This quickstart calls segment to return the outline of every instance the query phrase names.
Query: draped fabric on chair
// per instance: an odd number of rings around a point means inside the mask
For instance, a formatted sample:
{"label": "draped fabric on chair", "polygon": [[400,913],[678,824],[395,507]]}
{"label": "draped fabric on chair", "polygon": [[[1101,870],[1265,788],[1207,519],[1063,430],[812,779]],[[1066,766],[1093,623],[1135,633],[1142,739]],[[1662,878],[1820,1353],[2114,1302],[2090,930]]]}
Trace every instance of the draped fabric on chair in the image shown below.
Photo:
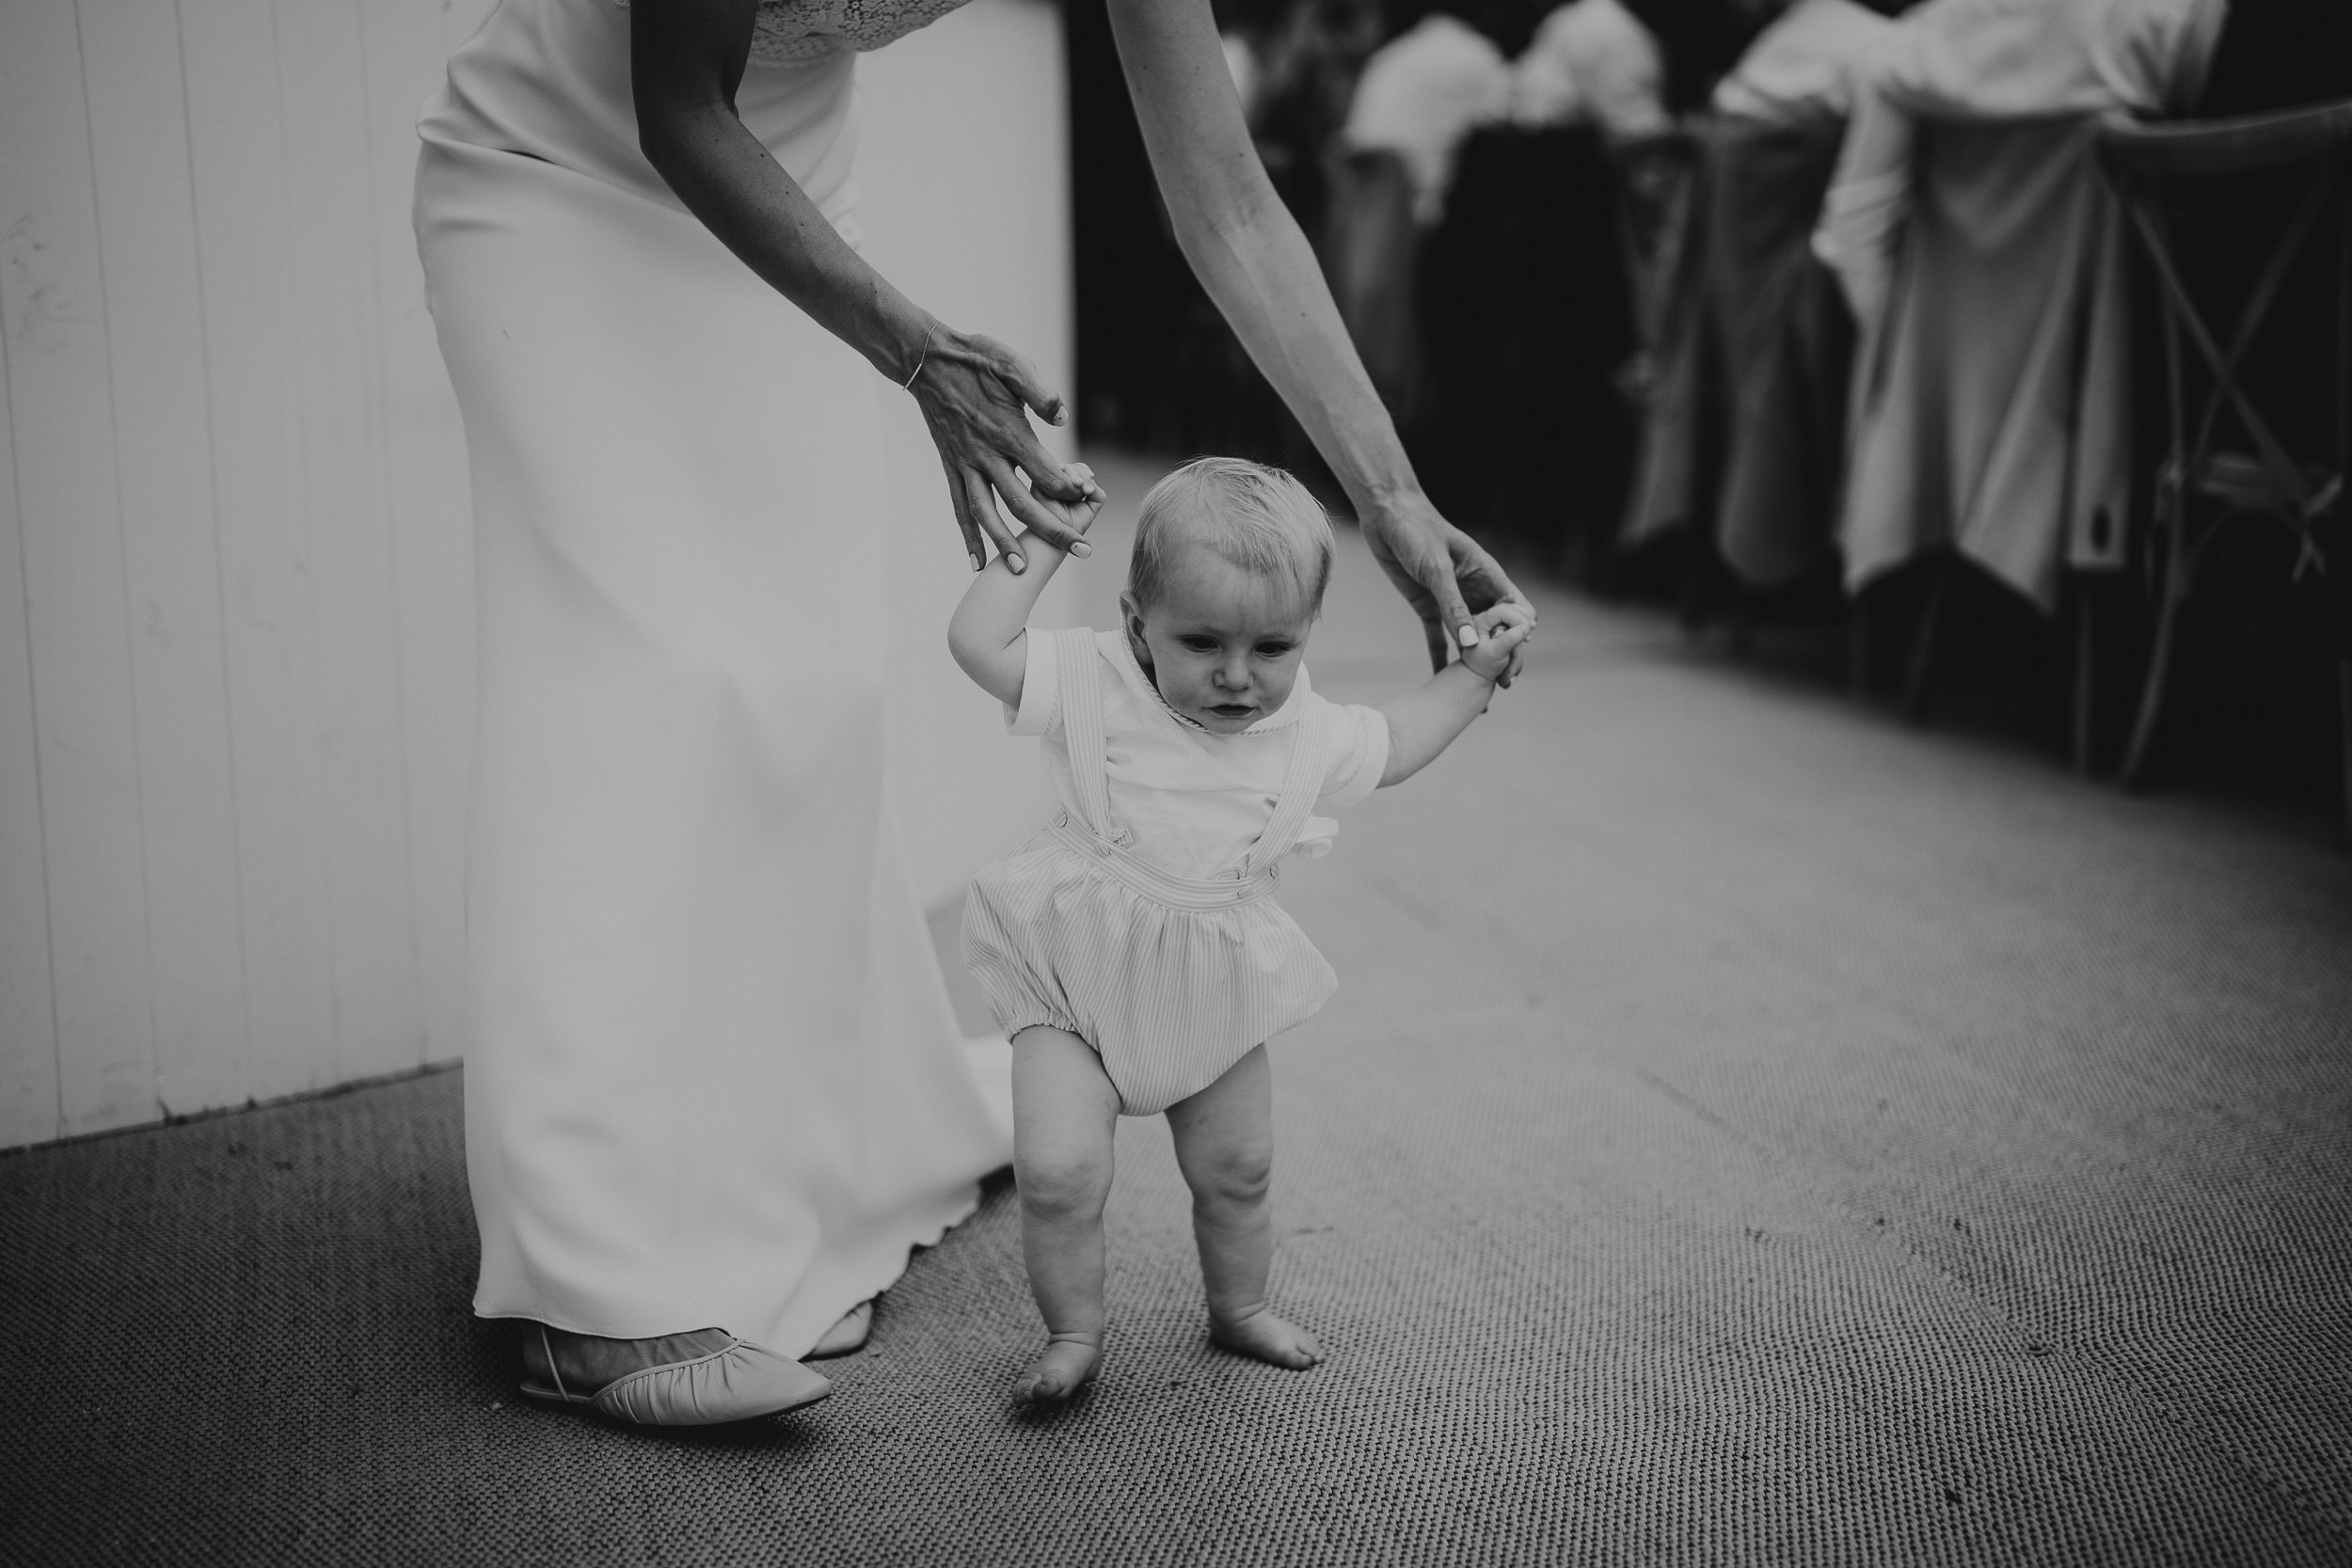
{"label": "draped fabric on chair", "polygon": [[1818,118],[1779,124],[1746,119],[1721,119],[1704,135],[1680,277],[1667,303],[1649,421],[1628,515],[1627,542],[1639,546],[1682,527],[1702,530],[1742,580],[1763,588],[1788,582],[1820,561],[1831,546],[1843,454],[1846,386],[1852,347],[1852,321],[1830,274],[1808,247],[1811,227],[1836,157],[1842,123]]}
{"label": "draped fabric on chair", "polygon": [[[1834,280],[1808,244],[1851,109],[1852,82],[1884,46],[1894,24],[1851,0],[1796,0],[1758,35],[1713,91],[1714,121],[1701,134],[1679,252],[1660,257],[1662,273],[1644,446],[1625,524],[1628,544],[1637,546],[1689,530],[1748,588],[1775,588],[1801,578],[1828,558],[1842,480],[1852,320]],[[1686,584],[1686,610],[1696,610],[1713,567],[1701,563]]]}
{"label": "draped fabric on chair", "polygon": [[1850,582],[1858,587],[1925,548],[1950,546],[2047,610],[2055,607],[2061,568],[2111,569],[2122,563],[2130,477],[2130,349],[2122,226],[2091,163],[2087,120],[2008,126],[1937,123],[1923,130],[1915,154],[1914,205],[1883,312],[1867,326],[1854,375],[1851,457],[1841,531]]}
{"label": "draped fabric on chair", "polygon": [[1863,325],[1852,395],[1851,463],[1841,531],[1850,581],[1858,586],[1924,549],[1948,547],[1975,561],[2043,610],[2054,610],[2062,568],[2113,568],[2122,562],[2130,479],[2129,340],[2121,220],[2090,161],[2090,119],[2104,111],[2179,108],[2195,96],[2221,19],[2219,0],[2150,0],[2141,4],[2015,6],[2004,0],[1931,0],[1896,28],[1858,98],[1816,245],[1836,269]]}

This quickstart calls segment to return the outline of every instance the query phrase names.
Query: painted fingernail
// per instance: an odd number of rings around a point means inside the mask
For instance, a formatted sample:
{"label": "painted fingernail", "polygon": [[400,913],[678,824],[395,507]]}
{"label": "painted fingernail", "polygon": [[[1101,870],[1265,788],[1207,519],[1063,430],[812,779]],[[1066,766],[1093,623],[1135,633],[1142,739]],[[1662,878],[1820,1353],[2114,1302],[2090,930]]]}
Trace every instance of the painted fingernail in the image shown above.
{"label": "painted fingernail", "polygon": [[984,564],[982,559],[978,554],[975,553],[969,557],[971,569],[976,572],[982,570]]}
{"label": "painted fingernail", "polygon": [[1458,639],[1461,645],[1465,647],[1476,646],[1480,639],[1474,626],[1465,625],[1458,628]]}
{"label": "painted fingernail", "polygon": [[1070,553],[1074,557],[1083,559],[1091,555],[1091,546],[1083,541],[1074,541],[1070,547]]}

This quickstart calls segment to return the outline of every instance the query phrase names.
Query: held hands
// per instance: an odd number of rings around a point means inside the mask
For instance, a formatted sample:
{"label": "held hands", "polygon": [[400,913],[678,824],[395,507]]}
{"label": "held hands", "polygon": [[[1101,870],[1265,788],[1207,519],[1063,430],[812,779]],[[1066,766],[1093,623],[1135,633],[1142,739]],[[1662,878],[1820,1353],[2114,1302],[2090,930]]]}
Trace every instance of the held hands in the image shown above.
{"label": "held hands", "polygon": [[[1107,499],[1107,493],[1100,486],[1090,467],[1082,462],[1070,464],[1056,470],[1060,480],[1079,493],[1074,500],[1060,500],[1046,493],[1042,484],[1032,487],[1027,499],[1071,534],[1077,537],[1089,531]],[[1054,537],[1032,527],[1021,537],[1033,538],[1050,546],[1059,548]],[[1017,548],[1007,566],[1017,572],[1026,568]],[[1090,548],[1080,541],[1071,554]]]}
{"label": "held hands", "polygon": [[[1417,493],[1368,510],[1361,521],[1362,533],[1377,562],[1423,623],[1433,671],[1445,669],[1449,648],[1471,648],[1486,640],[1473,616],[1507,603],[1516,607],[1531,629],[1535,618],[1533,608],[1486,549],[1445,520],[1425,497]],[[1512,643],[1510,662],[1497,679],[1506,688],[1520,669],[1522,635]]]}
{"label": "held hands", "polygon": [[1516,669],[1533,627],[1533,615],[1516,601],[1496,604],[1465,625],[1476,641],[1461,647],[1459,661],[1440,669],[1419,689],[1382,705],[1390,730],[1390,754],[1381,781],[1384,787],[1410,777],[1445,750],[1491,704],[1497,685]]}
{"label": "held hands", "polygon": [[[1063,468],[1045,452],[1027,422],[1029,410],[1058,426],[1066,418],[1063,404],[1023,356],[992,340],[931,324],[906,388],[915,397],[940,455],[957,518],[975,572],[986,565],[989,544],[1014,576],[1029,565],[998,505],[1039,541],[1083,559],[1090,551],[1082,535],[1105,498],[1081,464]],[[1507,603],[1525,622],[1507,642],[1508,663],[1492,679],[1506,688],[1520,670],[1525,635],[1535,620],[1533,608],[1488,552],[1445,519],[1418,489],[1363,509],[1362,534],[1384,572],[1422,622],[1434,670],[1445,669],[1451,649],[1472,650],[1487,641],[1476,618]]]}
{"label": "held hands", "polygon": [[975,572],[986,563],[988,542],[1016,575],[1027,566],[998,507],[999,500],[1026,530],[1047,543],[1082,558],[1089,552],[1071,509],[1085,507],[1089,523],[1104,497],[1089,473],[1082,484],[1045,452],[1028,424],[1026,410],[1059,426],[1066,419],[1064,406],[1023,356],[988,338],[965,334],[933,324],[907,388],[916,398],[943,464],[953,507]]}
{"label": "held hands", "polygon": [[1516,602],[1505,600],[1478,615],[1470,624],[1480,639],[1474,645],[1463,645],[1459,660],[1474,673],[1488,682],[1501,682],[1518,671],[1534,626],[1534,614]]}
{"label": "held hands", "polygon": [[[991,566],[972,578],[949,624],[947,641],[952,657],[974,681],[1004,704],[1019,705],[1026,667],[1025,621],[1062,561],[1062,550],[1041,531],[1031,528],[1018,542],[1037,558],[1021,565],[1021,549],[1000,549],[1000,565]],[[1047,470],[1059,486],[1078,494],[1077,500],[1062,501],[1043,494],[1044,484],[1024,494],[1033,507],[1052,519],[1057,536],[1075,539],[1090,527],[1105,497],[1089,467],[1076,464]]]}

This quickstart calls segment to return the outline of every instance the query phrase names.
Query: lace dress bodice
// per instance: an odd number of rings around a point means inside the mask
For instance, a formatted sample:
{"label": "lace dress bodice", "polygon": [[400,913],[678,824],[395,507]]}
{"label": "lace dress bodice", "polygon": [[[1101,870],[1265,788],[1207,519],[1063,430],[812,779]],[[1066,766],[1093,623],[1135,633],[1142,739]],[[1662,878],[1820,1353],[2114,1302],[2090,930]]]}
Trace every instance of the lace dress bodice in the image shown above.
{"label": "lace dress bodice", "polygon": [[[963,5],[967,0],[758,0],[749,54],[752,64],[769,66],[800,64],[843,51],[871,52],[919,29]],[[630,0],[614,0],[625,8]]]}

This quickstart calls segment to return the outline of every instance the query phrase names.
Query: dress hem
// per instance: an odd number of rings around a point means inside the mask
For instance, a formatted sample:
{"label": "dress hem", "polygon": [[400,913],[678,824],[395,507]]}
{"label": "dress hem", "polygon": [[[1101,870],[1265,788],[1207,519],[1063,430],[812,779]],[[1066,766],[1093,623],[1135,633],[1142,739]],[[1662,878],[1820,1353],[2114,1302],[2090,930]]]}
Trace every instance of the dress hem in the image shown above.
{"label": "dress hem", "polygon": [[[988,1179],[1010,1167],[1009,1164],[981,1174],[966,1185],[966,1194],[947,1219],[922,1229],[897,1253],[895,1266],[869,1286],[852,1287],[857,1291],[826,1317],[826,1328],[857,1306],[885,1292],[904,1277],[915,1252],[939,1245],[948,1232],[969,1220],[981,1206],[981,1188]],[[787,1353],[755,1336],[746,1336],[725,1321],[700,1323],[682,1327],[655,1329],[642,1334],[612,1334],[601,1329],[576,1326],[558,1318],[519,1310],[486,1311],[476,1304],[471,1314],[476,1321],[534,1323],[561,1332],[605,1338],[640,1339],[716,1328],[762,1348],[802,1358],[815,1344]]]}

